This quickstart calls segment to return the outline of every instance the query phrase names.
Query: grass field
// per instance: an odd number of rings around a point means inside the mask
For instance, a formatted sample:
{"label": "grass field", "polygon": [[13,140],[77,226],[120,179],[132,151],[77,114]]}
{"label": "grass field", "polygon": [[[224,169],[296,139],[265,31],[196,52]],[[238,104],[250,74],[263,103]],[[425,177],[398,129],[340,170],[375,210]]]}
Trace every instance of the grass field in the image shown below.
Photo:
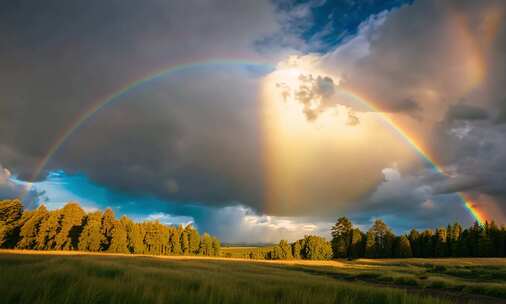
{"label": "grass field", "polygon": [[422,304],[447,303],[504,303],[506,264],[504,259],[420,260],[385,260],[329,261],[322,262],[312,261],[249,261],[230,258],[196,258],[128,256],[114,255],[77,255],[73,253],[51,253],[2,251],[0,255],[0,302],[5,303],[345,303],[418,303]]}
{"label": "grass field", "polygon": [[235,258],[254,259],[259,259],[264,257],[266,253],[272,249],[272,246],[267,246],[263,247],[221,247],[221,257]]}

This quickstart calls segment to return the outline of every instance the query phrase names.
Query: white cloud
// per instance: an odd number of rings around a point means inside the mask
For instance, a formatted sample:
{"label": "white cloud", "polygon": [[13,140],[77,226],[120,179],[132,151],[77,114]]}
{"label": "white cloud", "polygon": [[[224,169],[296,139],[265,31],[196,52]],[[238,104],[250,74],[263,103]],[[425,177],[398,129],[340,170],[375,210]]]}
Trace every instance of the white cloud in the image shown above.
{"label": "white cloud", "polygon": [[332,223],[315,218],[291,217],[282,217],[258,214],[249,208],[240,205],[216,209],[215,222],[220,224],[218,233],[222,238],[228,242],[243,242],[258,243],[262,242],[271,243],[276,243],[282,239],[293,241],[302,238],[306,235],[320,235],[328,238],[330,235],[329,231]]}
{"label": "white cloud", "polygon": [[159,213],[155,213],[148,215],[145,219],[145,220],[150,221],[158,221],[163,224],[168,225],[180,225],[186,226],[190,224],[194,224],[194,218],[189,216],[175,216],[167,213],[161,212],[157,212]]}
{"label": "white cloud", "polygon": [[11,174],[11,172],[0,164],[0,199],[11,199],[18,198],[22,200],[25,207],[29,209],[35,208],[40,198],[43,193],[39,192],[32,188],[30,184],[22,183],[17,182]]}

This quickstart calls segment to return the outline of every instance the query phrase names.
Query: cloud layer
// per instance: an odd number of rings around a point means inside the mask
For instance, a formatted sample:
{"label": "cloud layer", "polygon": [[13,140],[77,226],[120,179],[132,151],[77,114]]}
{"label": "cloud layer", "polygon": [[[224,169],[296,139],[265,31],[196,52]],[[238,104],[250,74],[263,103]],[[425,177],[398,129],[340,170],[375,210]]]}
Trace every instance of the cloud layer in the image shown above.
{"label": "cloud layer", "polygon": [[[461,191],[471,196],[478,208],[492,210],[500,221],[506,209],[506,92],[504,86],[506,79],[506,4],[502,1],[418,1],[364,17],[357,29],[338,33],[330,21],[328,27],[311,26],[327,4],[321,1],[299,4],[262,1],[219,2],[186,1],[182,3],[155,1],[140,4],[130,1],[89,1],[84,5],[55,0],[33,5],[28,1],[6,4],[0,13],[0,23],[4,36],[0,43],[0,162],[15,173],[18,179],[27,181],[61,134],[93,104],[118,89],[164,67],[216,58],[247,62],[286,63],[291,57],[303,62],[296,86],[275,74],[288,67],[280,65],[272,74],[267,65],[202,65],[161,77],[129,91],[88,119],[53,156],[38,179],[43,180],[52,169],[88,177],[95,184],[128,196],[157,198],[157,205],[201,206],[200,212],[192,208],[179,212],[149,207],[149,214],[170,220],[194,220],[199,224],[230,219],[238,234],[226,234],[231,241],[247,234],[257,241],[265,235],[271,241],[283,234],[294,238],[310,227],[318,231],[340,214],[350,214],[360,225],[366,225],[375,217],[388,217],[400,230],[414,222],[419,227],[456,220],[472,221],[454,192]],[[445,178],[419,160],[417,153],[385,123],[374,109],[356,102],[346,91],[368,101],[406,131],[450,174]],[[4,168],[0,168],[0,197],[18,196],[23,190]],[[267,124],[264,111],[276,99],[294,100],[300,106],[281,108],[275,124]],[[303,120],[283,124],[293,108]],[[267,80],[273,89],[268,99],[263,95]],[[205,217],[204,208],[215,210]],[[321,28],[322,33],[313,33],[312,28]],[[34,191],[29,204],[39,196]],[[340,42],[331,48],[328,41]],[[306,51],[321,50],[311,55]]]}

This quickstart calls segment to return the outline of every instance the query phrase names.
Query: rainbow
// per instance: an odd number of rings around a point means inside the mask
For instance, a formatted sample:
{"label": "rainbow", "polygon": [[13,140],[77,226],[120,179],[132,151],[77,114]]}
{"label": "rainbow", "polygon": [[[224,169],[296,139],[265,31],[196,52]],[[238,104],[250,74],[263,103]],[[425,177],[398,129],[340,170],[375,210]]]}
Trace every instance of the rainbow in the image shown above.
{"label": "rainbow", "polygon": [[[344,94],[356,101],[369,110],[373,112],[381,113],[380,117],[384,124],[394,130],[396,134],[410,145],[424,161],[431,165],[437,172],[445,176],[450,176],[444,169],[444,166],[431,157],[422,146],[422,144],[418,143],[414,136],[412,135],[406,130],[393,121],[381,108],[371,101],[362,97],[358,94],[349,89],[340,91]],[[478,210],[470,199],[462,192],[457,192],[458,197],[462,200],[463,204],[473,217],[479,224],[483,225],[486,221],[485,215]]]}
{"label": "rainbow", "polygon": [[[31,181],[36,180],[39,176],[55,153],[59,150],[69,137],[74,133],[87,121],[96,113],[108,105],[118,100],[132,90],[149,82],[169,75],[178,72],[197,67],[208,66],[234,65],[251,66],[259,66],[268,68],[273,70],[277,67],[269,63],[249,60],[231,60],[215,59],[210,60],[181,64],[163,68],[128,83],[112,93],[101,97],[94,101],[90,107],[76,118],[53,143],[48,151],[36,167],[32,176]],[[419,154],[421,158],[430,164],[438,172],[446,176],[448,176],[443,167],[423,149],[423,147],[404,129],[397,124],[378,106],[370,100],[363,97],[347,89],[341,91],[371,111],[379,113],[382,120],[387,126],[391,128]],[[485,221],[485,217],[463,193],[457,193],[459,197],[474,218],[482,225]]]}
{"label": "rainbow", "polygon": [[213,59],[211,60],[199,61],[188,63],[180,64],[162,68],[148,74],[128,83],[112,93],[101,97],[94,101],[88,109],[77,117],[64,131],[60,136],[58,136],[46,154],[35,168],[30,181],[35,181],[39,176],[52,157],[73,133],[75,132],[96,113],[108,105],[119,99],[130,91],[147,83],[170,75],[179,72],[193,68],[209,66],[256,66],[265,67],[271,69],[275,69],[275,65],[265,62],[251,60],[235,59]]}

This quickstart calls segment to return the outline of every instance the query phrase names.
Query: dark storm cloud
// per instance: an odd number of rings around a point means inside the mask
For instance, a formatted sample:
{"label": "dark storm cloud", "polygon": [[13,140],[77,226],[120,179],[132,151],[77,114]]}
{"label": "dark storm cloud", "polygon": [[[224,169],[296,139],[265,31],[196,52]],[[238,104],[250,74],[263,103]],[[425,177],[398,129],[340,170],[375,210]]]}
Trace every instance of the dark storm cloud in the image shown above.
{"label": "dark storm cloud", "polygon": [[[282,50],[287,44],[302,49],[311,49],[298,34],[304,32],[315,4],[301,5],[297,10],[276,16],[272,4],[266,1],[180,1],[129,1],[70,1],[10,1],[0,9],[0,26],[3,35],[0,43],[0,162],[22,178],[28,178],[55,140],[93,102],[159,67],[209,58],[259,58],[255,50],[261,45],[262,54],[276,58],[278,54],[269,54],[269,47],[278,41]],[[327,201],[308,206],[306,211],[333,216],[338,212],[348,212],[365,224],[374,216],[387,216],[419,224],[432,222],[436,216],[441,223],[453,220],[465,211],[457,199],[450,199],[453,191],[483,191],[504,203],[506,148],[504,124],[489,123],[487,115],[501,122],[500,113],[506,113],[505,25],[501,24],[491,45],[483,54],[487,75],[478,88],[461,88],[468,83],[466,44],[457,40],[452,19],[455,14],[466,17],[472,37],[479,37],[489,6],[504,10],[504,1],[422,1],[371,17],[359,27],[358,36],[349,38],[333,52],[323,55],[322,66],[340,75],[342,86],[366,94],[388,112],[407,114],[423,123],[442,120],[437,126],[423,125],[423,129],[435,129],[428,142],[445,165],[454,168],[459,178],[448,180],[430,172],[403,172],[401,178],[389,177],[362,200],[349,203],[344,211],[342,202]],[[75,133],[49,163],[47,169],[63,169],[84,174],[97,183],[123,192],[154,196],[166,200],[225,206],[239,203],[262,213],[262,166],[257,97],[258,83],[250,73],[239,68],[226,70],[207,68],[189,71],[148,84],[132,92],[100,112]],[[324,100],[319,109],[307,108],[309,118],[336,102],[332,98],[336,88],[332,79],[315,75],[298,92],[297,98],[304,104],[310,104],[309,96]],[[283,34],[289,24],[301,25],[289,34]],[[350,111],[349,124],[358,124],[358,117]],[[336,171],[342,167],[339,160],[330,167]],[[335,172],[330,171],[324,178],[331,181]],[[367,178],[363,172],[352,172],[358,176]],[[246,213],[240,210],[227,216]]]}
{"label": "dark storm cloud", "polygon": [[[138,78],[162,67],[216,58],[242,59],[246,61],[271,60],[276,54],[260,57],[254,50],[256,41],[279,30],[273,5],[267,1],[148,1],[92,1],[80,2],[58,1],[19,1],[4,3],[0,12],[0,26],[2,33],[0,44],[0,161],[22,179],[29,179],[37,166],[57,139],[95,102]],[[195,69],[184,74],[184,82],[177,82],[177,77],[157,82],[138,94],[116,101],[125,105],[109,106],[81,128],[51,160],[39,178],[43,178],[48,169],[61,169],[88,174],[94,181],[122,190],[184,201],[224,203],[234,199],[252,202],[261,183],[258,179],[258,133],[256,105],[256,76],[241,66],[222,72],[223,67]]]}
{"label": "dark storm cloud", "polygon": [[[499,203],[506,204],[506,160],[506,156],[504,152],[506,148],[506,126],[502,124],[498,125],[489,121],[484,122],[473,122],[463,125],[457,121],[450,124],[441,124],[439,127],[437,147],[441,153],[447,153],[449,158],[448,162],[455,165],[461,177],[453,184],[448,187],[453,188],[457,191],[474,191],[483,192],[497,198]],[[465,134],[458,134],[459,128],[465,128]]]}
{"label": "dark storm cloud", "polygon": [[229,204],[233,201],[239,201],[256,207],[260,207],[262,191],[261,168],[261,148],[257,98],[258,84],[256,79],[249,77],[246,71],[230,68],[225,71],[206,68],[188,72],[163,79],[136,90],[116,104],[101,111],[69,140],[58,156],[58,165],[74,173],[84,169],[92,180],[125,192],[138,194],[147,193],[166,199],[183,202],[198,202],[217,205]]}
{"label": "dark storm cloud", "polygon": [[460,103],[450,106],[446,114],[446,121],[461,120],[484,120],[490,117],[487,111],[481,107],[463,103]]}
{"label": "dark storm cloud", "polygon": [[[378,103],[384,111],[394,113],[405,113],[419,121],[410,123],[420,129],[408,131],[423,134],[421,138],[431,155],[440,162],[454,178],[435,182],[437,177],[424,183],[430,186],[434,196],[454,193],[458,191],[487,194],[506,211],[506,170],[504,157],[506,149],[506,131],[503,123],[506,111],[506,90],[504,86],[506,79],[506,26],[504,22],[506,14],[506,1],[415,1],[414,3],[375,17],[363,23],[358,35],[322,58],[321,68],[341,78],[341,85],[363,94]],[[418,175],[416,166],[409,175]],[[387,210],[391,204],[387,202],[381,207]]]}

